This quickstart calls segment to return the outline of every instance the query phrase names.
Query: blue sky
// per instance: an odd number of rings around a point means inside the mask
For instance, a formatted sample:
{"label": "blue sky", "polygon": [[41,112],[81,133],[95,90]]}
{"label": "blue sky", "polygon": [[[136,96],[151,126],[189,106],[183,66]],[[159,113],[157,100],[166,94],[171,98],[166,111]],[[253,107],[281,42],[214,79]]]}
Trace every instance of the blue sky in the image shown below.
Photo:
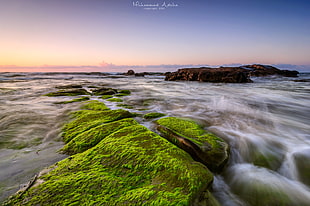
{"label": "blue sky", "polygon": [[[116,1],[96,0],[0,0],[0,23],[1,27],[0,40],[0,71],[22,68],[32,70],[43,68],[57,68],[66,70],[70,67],[74,70],[94,70],[98,71],[123,70],[132,67],[144,69],[152,69],[149,65],[153,65],[153,69],[158,69],[158,65],[204,65],[245,64],[255,63],[270,64],[310,65],[310,1],[292,0],[285,1],[271,0],[267,1],[263,0],[256,1],[246,0],[164,1],[160,0],[136,1],[120,0]],[[163,9],[163,3],[174,5]],[[148,4],[159,4],[151,8]]]}

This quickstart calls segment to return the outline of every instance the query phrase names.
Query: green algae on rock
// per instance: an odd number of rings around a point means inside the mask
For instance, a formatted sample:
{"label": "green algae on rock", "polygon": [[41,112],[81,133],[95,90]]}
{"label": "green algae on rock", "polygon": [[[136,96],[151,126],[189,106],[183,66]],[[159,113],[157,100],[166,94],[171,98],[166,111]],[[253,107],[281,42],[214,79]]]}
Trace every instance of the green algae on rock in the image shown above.
{"label": "green algae on rock", "polygon": [[120,93],[127,94],[127,95],[131,94],[131,91],[129,90],[119,90],[118,92]]}
{"label": "green algae on rock", "polygon": [[143,118],[148,119],[152,119],[162,117],[167,115],[162,113],[152,112],[154,113],[148,113],[143,116]]}
{"label": "green algae on rock", "polygon": [[166,138],[171,142],[175,144],[189,153],[192,157],[198,161],[200,161],[213,171],[218,171],[224,166],[228,159],[229,155],[229,149],[228,144],[218,137],[213,134],[207,132],[201,128],[198,124],[191,120],[184,119],[173,117],[165,117],[167,118],[162,118],[154,122],[158,125],[157,130]]}
{"label": "green algae on rock", "polygon": [[86,101],[90,99],[90,98],[86,96],[84,97],[78,98],[71,100],[67,101],[57,102],[54,104],[67,104],[77,102]]}
{"label": "green algae on rock", "polygon": [[107,110],[103,111],[87,110],[83,110],[72,113],[72,114],[75,118],[75,119],[64,126],[63,138],[65,142],[68,142],[76,136],[81,133],[87,130],[97,126],[101,124],[110,122],[126,118],[132,117],[135,115],[125,110],[119,109],[117,110]]}
{"label": "green algae on rock", "polygon": [[102,95],[101,98],[104,99],[108,99],[113,97],[113,95]]}
{"label": "green algae on rock", "polygon": [[133,109],[134,107],[130,105],[126,104],[117,104],[118,107],[122,107],[128,109]]}
{"label": "green algae on rock", "polygon": [[104,123],[95,127],[80,133],[66,144],[62,149],[63,152],[69,154],[73,154],[80,153],[94,146],[107,136],[125,127],[132,126],[138,124],[134,119],[130,118],[119,120],[108,123]]}
{"label": "green algae on rock", "polygon": [[117,93],[117,90],[112,88],[100,87],[102,88],[97,88],[92,90],[92,92],[93,94],[98,96],[101,95],[113,95]]}
{"label": "green algae on rock", "polygon": [[[116,117],[122,110],[92,111],[83,110],[76,113],[75,119],[64,127],[65,133],[69,134],[82,125],[86,127],[72,139],[67,140],[66,150],[74,153],[81,152],[63,160],[50,167],[51,171],[39,177],[30,189],[14,196],[5,205],[114,205],[203,205],[218,206],[217,202],[208,190],[213,180],[213,175],[203,164],[194,161],[190,155],[135,121],[131,118],[122,118]],[[93,124],[97,123],[97,127],[88,127]],[[103,124],[98,124],[100,120]]]}
{"label": "green algae on rock", "polygon": [[86,95],[90,95],[90,94],[87,90],[80,88],[76,88],[78,89],[65,89],[54,92],[51,92],[47,94],[44,95],[47,96],[52,97],[61,96],[71,96]]}
{"label": "green algae on rock", "polygon": [[114,102],[123,102],[123,100],[119,98],[110,98],[108,99],[107,100],[107,101]]}
{"label": "green algae on rock", "polygon": [[86,104],[81,106],[81,109],[91,110],[102,111],[106,110],[110,110],[104,103],[97,100],[93,100],[85,102],[88,104]]}

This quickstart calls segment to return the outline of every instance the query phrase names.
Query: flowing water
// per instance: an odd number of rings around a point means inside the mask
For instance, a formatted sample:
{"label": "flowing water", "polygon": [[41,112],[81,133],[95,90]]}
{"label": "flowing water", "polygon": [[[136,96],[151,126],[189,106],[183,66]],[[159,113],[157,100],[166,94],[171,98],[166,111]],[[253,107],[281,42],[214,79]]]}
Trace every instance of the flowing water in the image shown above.
{"label": "flowing water", "polygon": [[[255,83],[241,84],[208,83],[192,82],[165,82],[163,76],[129,77],[118,75],[83,74],[63,73],[54,74],[34,73],[0,73],[0,202],[9,195],[16,191],[34,175],[43,168],[67,157],[56,152],[62,147],[61,134],[61,127],[68,119],[68,113],[78,108],[79,103],[63,104],[54,103],[71,99],[75,97],[48,97],[42,95],[55,90],[55,86],[78,84],[89,90],[91,86],[103,86],[131,90],[132,94],[123,98],[125,104],[134,106],[130,111],[142,113],[159,112],[172,116],[184,117],[194,119],[207,130],[216,134],[228,142],[231,148],[231,155],[227,166],[222,173],[216,174],[212,188],[213,193],[221,205],[310,205],[310,81],[297,82],[292,80],[310,78],[310,74],[300,74],[299,78],[270,77],[266,78],[252,78]],[[137,118],[144,125],[153,130],[153,123]],[[113,109],[118,108],[117,104],[100,99]]]}

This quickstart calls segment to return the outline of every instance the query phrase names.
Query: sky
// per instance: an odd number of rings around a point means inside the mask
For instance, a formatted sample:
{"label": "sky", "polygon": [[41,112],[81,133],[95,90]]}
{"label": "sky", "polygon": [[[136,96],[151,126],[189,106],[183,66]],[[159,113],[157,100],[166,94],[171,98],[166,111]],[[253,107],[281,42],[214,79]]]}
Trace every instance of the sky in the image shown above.
{"label": "sky", "polygon": [[173,70],[187,66],[226,65],[250,64],[255,63],[277,65],[282,67],[293,68],[310,69],[310,0],[304,0],[191,0],[148,0],[142,1],[114,0],[0,0],[0,71],[124,71],[132,68],[143,71]]}

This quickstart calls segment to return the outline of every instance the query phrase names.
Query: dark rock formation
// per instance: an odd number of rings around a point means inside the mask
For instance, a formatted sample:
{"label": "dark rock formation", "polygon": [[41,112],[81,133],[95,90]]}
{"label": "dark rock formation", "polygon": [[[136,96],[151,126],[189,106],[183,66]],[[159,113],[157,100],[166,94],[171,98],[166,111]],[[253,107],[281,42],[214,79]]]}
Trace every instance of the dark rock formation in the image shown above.
{"label": "dark rock formation", "polygon": [[297,77],[297,76],[299,72],[294,70],[295,71],[287,70],[281,70],[274,67],[273,66],[265,65],[253,64],[255,65],[247,65],[242,68],[245,68],[250,69],[250,76],[262,76],[275,75],[279,75],[289,77]]}
{"label": "dark rock formation", "polygon": [[165,73],[166,78],[164,79],[167,81],[183,80],[190,81],[213,82],[216,83],[218,82],[229,83],[248,83],[252,82],[249,76],[261,76],[276,75],[280,75],[290,77],[297,77],[298,73],[297,71],[281,70],[271,66],[264,65],[260,65],[254,64],[256,65],[249,65],[237,67],[229,67],[211,68],[207,67],[195,68],[188,68],[180,69],[176,72],[171,72]]}
{"label": "dark rock formation", "polygon": [[249,77],[249,75],[248,70],[243,68],[237,67],[230,67],[212,68],[202,67],[200,68],[190,68],[180,69],[176,72],[168,73],[166,73],[166,78],[164,79],[168,81],[181,80],[194,81],[211,82],[218,83],[216,82],[233,83],[245,83],[252,82],[252,81]]}
{"label": "dark rock formation", "polygon": [[135,75],[135,74],[134,70],[128,70],[126,74],[127,75]]}

